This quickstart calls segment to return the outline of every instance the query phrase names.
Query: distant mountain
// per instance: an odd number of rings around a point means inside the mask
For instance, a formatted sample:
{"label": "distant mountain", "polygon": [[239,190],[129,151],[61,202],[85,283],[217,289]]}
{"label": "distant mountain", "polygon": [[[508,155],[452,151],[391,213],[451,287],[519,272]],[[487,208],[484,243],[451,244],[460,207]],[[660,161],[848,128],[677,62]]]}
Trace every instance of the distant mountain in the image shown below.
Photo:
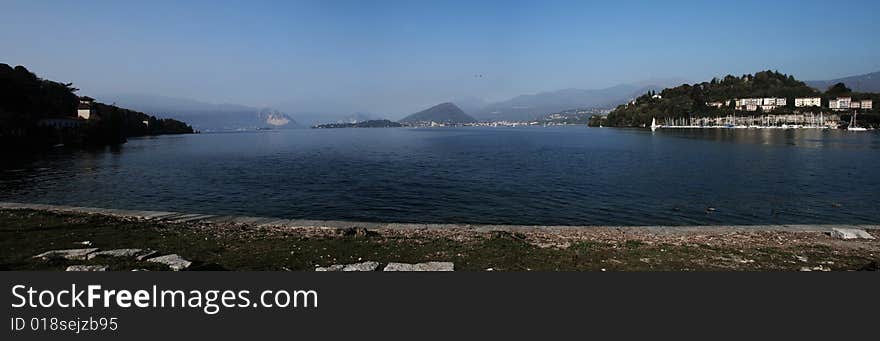
{"label": "distant mountain", "polygon": [[620,104],[625,103],[638,96],[650,90],[659,90],[669,86],[680,85],[685,81],[674,79],[660,79],[630,84],[625,84],[603,89],[586,90],[582,89],[566,89],[529,95],[520,95],[509,100],[490,104],[476,112],[474,116],[481,120],[504,120],[519,121],[536,119],[548,114],[576,108],[612,108]]}
{"label": "distant mountain", "polygon": [[407,123],[414,124],[431,122],[442,123],[467,123],[476,122],[476,119],[467,114],[454,104],[450,102],[439,104],[427,109],[410,115],[400,120],[401,123]]}
{"label": "distant mountain", "polygon": [[235,104],[215,104],[186,99],[144,94],[111,94],[97,97],[107,102],[112,102],[142,111],[151,112],[161,117],[182,119],[192,124],[194,128],[204,131],[212,131],[269,128],[302,128],[291,116],[269,108],[258,108]]}
{"label": "distant mountain", "polygon": [[849,88],[856,92],[865,92],[880,93],[880,71],[871,73],[829,80],[813,81],[806,81],[807,85],[821,91],[826,91],[831,86],[837,83],[844,83]]}
{"label": "distant mountain", "polygon": [[467,114],[472,115],[477,112],[483,109],[490,104],[490,103],[480,98],[474,97],[464,97],[462,98],[457,98],[452,101],[455,104],[460,108]]}

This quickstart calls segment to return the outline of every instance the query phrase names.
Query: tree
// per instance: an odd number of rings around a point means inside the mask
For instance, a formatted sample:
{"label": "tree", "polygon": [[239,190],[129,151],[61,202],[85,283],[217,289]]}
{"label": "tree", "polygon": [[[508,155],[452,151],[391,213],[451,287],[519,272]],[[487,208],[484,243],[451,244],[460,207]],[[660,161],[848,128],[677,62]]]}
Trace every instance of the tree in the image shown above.
{"label": "tree", "polygon": [[832,97],[837,96],[841,96],[848,95],[852,93],[852,90],[849,88],[843,83],[837,83],[827,89],[826,93],[827,95]]}

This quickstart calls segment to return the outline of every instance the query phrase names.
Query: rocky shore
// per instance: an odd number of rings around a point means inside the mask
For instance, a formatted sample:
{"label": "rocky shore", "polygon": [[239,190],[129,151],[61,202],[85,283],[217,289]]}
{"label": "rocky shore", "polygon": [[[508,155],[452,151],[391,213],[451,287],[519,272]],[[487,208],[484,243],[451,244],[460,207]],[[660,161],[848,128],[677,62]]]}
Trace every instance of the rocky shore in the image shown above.
{"label": "rocky shore", "polygon": [[666,227],[568,227],[389,224],[289,220],[253,217],[231,217],[163,212],[110,210],[61,206],[0,203],[0,270],[117,271],[150,270],[395,271],[787,271],[827,271],[878,270],[880,255],[880,226],[836,226],[826,225]]}

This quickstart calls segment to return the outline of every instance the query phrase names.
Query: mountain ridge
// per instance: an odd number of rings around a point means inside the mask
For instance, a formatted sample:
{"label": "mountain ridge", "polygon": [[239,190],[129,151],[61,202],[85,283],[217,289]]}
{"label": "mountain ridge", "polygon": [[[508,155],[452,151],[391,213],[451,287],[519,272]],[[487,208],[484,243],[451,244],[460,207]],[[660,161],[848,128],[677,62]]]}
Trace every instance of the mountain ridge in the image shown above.
{"label": "mountain ridge", "polygon": [[475,118],[469,115],[462,110],[455,104],[451,102],[445,102],[407,116],[400,120],[398,122],[414,124],[431,122],[440,123],[455,124],[460,123],[472,123],[477,121]]}

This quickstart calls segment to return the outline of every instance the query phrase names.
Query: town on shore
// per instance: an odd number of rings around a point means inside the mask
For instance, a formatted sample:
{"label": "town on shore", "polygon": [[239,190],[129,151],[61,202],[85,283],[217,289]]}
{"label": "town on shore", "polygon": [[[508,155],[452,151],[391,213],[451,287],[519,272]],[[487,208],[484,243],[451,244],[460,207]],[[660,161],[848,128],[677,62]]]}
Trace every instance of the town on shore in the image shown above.
{"label": "town on shore", "polygon": [[615,108],[578,108],[544,114],[536,113],[532,119],[476,119],[463,111],[453,103],[444,103],[408,116],[396,122],[388,120],[373,120],[320,124],[313,127],[321,129],[332,128],[446,127],[499,127],[581,125],[601,127],[702,128],[770,128],[793,129],[802,128],[864,130],[880,128],[880,115],[873,103],[880,99],[878,93],[857,93],[840,82],[823,91],[813,88],[791,76],[774,71],[763,71],[752,75],[731,76],[696,84],[687,84],[659,91],[651,90]]}

